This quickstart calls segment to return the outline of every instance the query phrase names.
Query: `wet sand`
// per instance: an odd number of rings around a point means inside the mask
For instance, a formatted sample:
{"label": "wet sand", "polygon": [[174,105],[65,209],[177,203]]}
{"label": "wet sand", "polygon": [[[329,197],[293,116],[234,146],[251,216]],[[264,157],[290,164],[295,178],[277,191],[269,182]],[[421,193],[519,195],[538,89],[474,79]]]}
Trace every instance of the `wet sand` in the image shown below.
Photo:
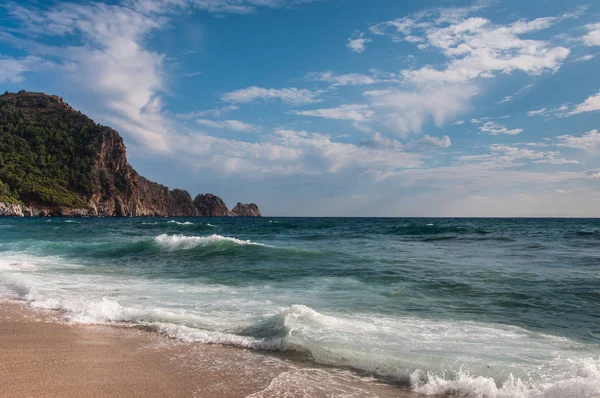
{"label": "wet sand", "polygon": [[358,375],[353,372],[305,363],[278,356],[243,349],[184,342],[132,327],[119,326],[70,324],[63,322],[57,313],[31,309],[18,302],[0,301],[0,397],[218,397],[222,398],[247,397],[391,397],[414,398],[419,396],[394,386]]}

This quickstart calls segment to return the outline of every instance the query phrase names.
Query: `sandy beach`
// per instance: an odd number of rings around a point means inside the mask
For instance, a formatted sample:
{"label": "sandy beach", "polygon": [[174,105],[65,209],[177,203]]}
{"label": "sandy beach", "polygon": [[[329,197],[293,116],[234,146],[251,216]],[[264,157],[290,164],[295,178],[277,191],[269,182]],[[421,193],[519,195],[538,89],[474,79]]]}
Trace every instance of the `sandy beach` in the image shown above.
{"label": "sandy beach", "polygon": [[59,313],[31,309],[18,302],[0,301],[0,397],[232,397],[417,397],[394,386],[356,375],[348,371],[311,365],[272,355],[236,348],[183,342],[137,328],[120,326],[68,324],[62,321]]}

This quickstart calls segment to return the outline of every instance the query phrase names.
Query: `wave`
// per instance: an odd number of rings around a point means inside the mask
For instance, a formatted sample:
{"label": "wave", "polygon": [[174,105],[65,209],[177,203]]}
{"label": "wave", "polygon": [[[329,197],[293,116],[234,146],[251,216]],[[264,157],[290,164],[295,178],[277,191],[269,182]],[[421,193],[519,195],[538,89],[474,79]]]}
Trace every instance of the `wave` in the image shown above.
{"label": "wave", "polygon": [[194,225],[194,223],[188,221],[182,222],[180,222],[175,220],[171,220],[166,223],[180,225]]}
{"label": "wave", "polygon": [[[496,378],[488,374],[499,370],[487,371],[491,366],[468,363],[485,375],[472,374],[465,370],[450,371],[453,365],[462,361],[456,357],[446,360],[442,359],[443,365],[435,364],[441,360],[433,354],[437,349],[433,345],[431,354],[410,355],[409,353],[397,355],[384,349],[370,351],[368,346],[370,342],[363,333],[382,334],[380,326],[349,319],[325,315],[303,305],[293,305],[283,309],[276,315],[232,333],[202,330],[163,323],[154,325],[157,331],[179,339],[236,346],[246,348],[277,351],[296,351],[304,354],[317,363],[340,367],[348,367],[393,380],[409,387],[414,391],[425,395],[493,398],[506,397],[532,398],[583,397],[597,397],[600,392],[600,360],[591,358],[576,359],[554,379],[533,380],[524,372],[514,369],[521,377],[514,376],[509,367],[495,374]],[[462,333],[471,326],[469,333],[490,332],[490,325],[447,324],[445,334],[449,331]],[[351,335],[358,330],[364,335],[359,348],[356,343],[362,340]],[[499,336],[506,337],[507,330],[494,330]],[[423,371],[418,366],[428,365],[430,369]],[[421,339],[431,339],[430,335],[423,333]],[[523,335],[523,344],[530,344]],[[342,336],[347,332],[351,336]],[[551,341],[554,336],[547,336]]]}
{"label": "wave", "polygon": [[596,230],[592,231],[586,230],[579,230],[575,232],[575,236],[582,237],[580,238],[599,237],[600,235],[600,231]]}
{"label": "wave", "polygon": [[144,229],[160,231],[161,232],[171,232],[184,231],[187,233],[195,233],[199,234],[206,233],[213,230],[219,226],[209,223],[187,221],[169,220],[167,221],[144,221],[137,225],[144,227]]}
{"label": "wave", "polygon": [[[351,368],[393,380],[419,393],[428,395],[495,398],[502,397],[536,398],[577,397],[596,397],[600,395],[600,360],[588,357],[594,355],[589,346],[566,338],[535,333],[515,326],[370,314],[323,313],[304,305],[293,305],[279,309],[271,304],[274,292],[216,285],[183,285],[175,281],[152,282],[141,279],[68,273],[48,273],[54,261],[64,267],[59,259],[44,258],[41,262],[33,258],[15,256],[10,262],[0,260],[0,283],[34,307],[63,311],[70,322],[91,324],[119,322],[154,330],[180,340],[264,350],[300,353],[319,364]],[[154,238],[167,250],[218,244],[246,246],[253,242],[215,235],[204,237],[169,236],[165,234]]]}
{"label": "wave", "polygon": [[77,262],[92,266],[130,268],[135,269],[141,260],[146,258],[157,263],[155,271],[165,272],[164,276],[168,278],[169,267],[156,256],[164,256],[173,259],[179,258],[183,261],[190,261],[197,260],[196,265],[200,265],[199,261],[207,261],[212,258],[223,262],[227,258],[247,258],[253,261],[281,261],[304,260],[315,257],[332,256],[332,252],[298,247],[280,247],[245,239],[217,234],[197,235],[171,234],[163,233],[152,236],[142,237],[126,237],[128,239],[92,241],[81,240],[73,242],[65,242],[57,240],[50,240],[22,241],[5,245],[4,250],[8,249],[13,253],[31,253],[36,259],[51,258],[61,258],[67,262]]}
{"label": "wave", "polygon": [[[533,379],[523,371],[520,378],[507,371],[507,375],[475,374],[461,368],[451,372],[451,364],[461,363],[458,357],[449,360],[442,366],[434,366],[439,359],[433,354],[438,350],[432,340],[431,354],[397,356],[390,352],[369,350],[366,333],[359,347],[353,334],[358,331],[377,335],[382,333],[381,325],[322,314],[304,305],[294,305],[280,310],[277,314],[247,326],[222,330],[211,329],[209,325],[198,327],[203,322],[200,315],[184,314],[158,309],[147,310],[124,307],[115,300],[104,297],[96,301],[46,299],[30,302],[33,307],[68,311],[69,320],[77,323],[94,324],[125,322],[158,332],[183,341],[232,346],[242,348],[273,351],[293,351],[301,353],[318,363],[332,366],[352,368],[395,381],[423,395],[493,398],[507,397],[524,398],[597,397],[600,393],[600,359],[582,358],[569,361],[559,374]],[[490,332],[506,338],[507,330],[493,330],[491,325],[475,325],[467,323],[460,325],[446,324],[442,333]],[[431,335],[423,332],[422,339],[431,340]],[[522,344],[531,344],[524,335]],[[489,369],[490,365],[481,367],[484,371]],[[539,340],[541,336],[527,338]],[[341,336],[344,331],[351,336]],[[477,369],[473,362],[468,364]],[[498,372],[494,368],[490,373]],[[353,346],[347,345],[352,340]],[[30,299],[36,296],[29,294]]]}
{"label": "wave", "polygon": [[267,245],[253,242],[249,240],[241,240],[236,238],[223,236],[215,234],[204,237],[176,235],[161,234],[154,239],[157,245],[170,251],[179,250],[187,250],[202,246],[221,245],[256,246],[261,246],[266,247]]}

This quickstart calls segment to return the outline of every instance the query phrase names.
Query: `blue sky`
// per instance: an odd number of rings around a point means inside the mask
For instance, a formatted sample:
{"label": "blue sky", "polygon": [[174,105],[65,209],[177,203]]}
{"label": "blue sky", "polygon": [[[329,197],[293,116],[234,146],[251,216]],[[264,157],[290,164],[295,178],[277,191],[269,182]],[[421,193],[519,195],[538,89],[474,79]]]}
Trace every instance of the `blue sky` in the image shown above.
{"label": "blue sky", "polygon": [[332,216],[600,216],[600,6],[591,2],[537,1],[484,1],[474,2],[371,0],[128,0],[104,2],[39,1],[9,2],[0,7],[0,80],[2,91],[41,91],[62,96],[74,107],[119,131],[124,136],[130,162],[142,175],[173,188],[185,188],[193,194],[210,191],[223,197],[230,207],[237,201],[256,201],[265,215]]}

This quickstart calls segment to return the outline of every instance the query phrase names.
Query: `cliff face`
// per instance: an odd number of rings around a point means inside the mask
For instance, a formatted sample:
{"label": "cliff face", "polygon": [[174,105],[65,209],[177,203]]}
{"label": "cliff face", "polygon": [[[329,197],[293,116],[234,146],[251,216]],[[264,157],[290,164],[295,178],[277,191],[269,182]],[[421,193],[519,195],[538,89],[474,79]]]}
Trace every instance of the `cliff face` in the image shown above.
{"label": "cliff face", "polygon": [[101,126],[63,102],[62,98],[38,93],[21,92],[0,95],[0,215],[28,216],[45,215],[106,216],[224,216],[230,214],[221,198],[211,194],[198,195],[193,202],[188,191],[177,189],[173,190],[140,176],[127,161],[125,145],[119,133],[109,127]]}
{"label": "cliff face", "polygon": [[165,186],[148,180],[136,172],[127,162],[125,147],[121,138],[116,131],[107,128],[98,146],[98,154],[92,167],[93,179],[96,188],[90,198],[89,202],[94,214],[106,216],[193,216],[197,215],[191,196],[188,192],[180,189],[170,190]]}
{"label": "cliff face", "polygon": [[258,207],[255,203],[245,204],[238,202],[234,208],[229,212],[230,216],[239,217],[262,217]]}

